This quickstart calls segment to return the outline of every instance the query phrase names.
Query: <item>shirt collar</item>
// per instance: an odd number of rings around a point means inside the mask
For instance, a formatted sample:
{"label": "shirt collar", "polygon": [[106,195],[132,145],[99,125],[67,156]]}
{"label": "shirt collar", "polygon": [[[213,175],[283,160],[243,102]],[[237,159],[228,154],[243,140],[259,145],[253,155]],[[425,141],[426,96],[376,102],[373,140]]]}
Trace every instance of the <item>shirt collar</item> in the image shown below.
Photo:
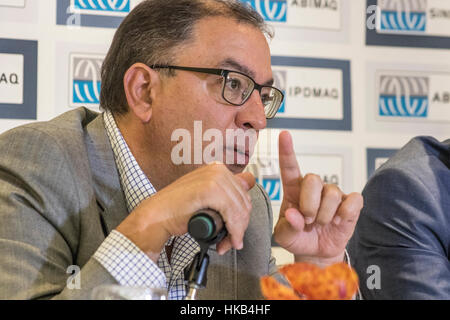
{"label": "shirt collar", "polygon": [[119,129],[116,124],[113,114],[109,111],[105,111],[103,115],[106,131],[112,147],[115,160],[118,169],[119,177],[125,196],[128,212],[130,212],[140,204],[140,202],[156,193],[155,189],[148,178],[143,172],[129,148]]}

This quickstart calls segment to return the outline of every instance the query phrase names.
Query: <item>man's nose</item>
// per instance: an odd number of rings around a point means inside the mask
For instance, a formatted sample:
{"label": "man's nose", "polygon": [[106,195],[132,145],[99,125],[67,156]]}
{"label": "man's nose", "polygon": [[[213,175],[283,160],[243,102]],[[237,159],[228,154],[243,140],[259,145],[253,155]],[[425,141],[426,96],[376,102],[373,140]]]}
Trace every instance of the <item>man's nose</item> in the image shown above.
{"label": "man's nose", "polygon": [[237,114],[236,119],[236,124],[239,128],[246,129],[251,128],[255,130],[261,130],[265,128],[267,124],[264,108],[261,98],[260,93],[256,90],[254,90],[250,97],[246,102],[240,109]]}

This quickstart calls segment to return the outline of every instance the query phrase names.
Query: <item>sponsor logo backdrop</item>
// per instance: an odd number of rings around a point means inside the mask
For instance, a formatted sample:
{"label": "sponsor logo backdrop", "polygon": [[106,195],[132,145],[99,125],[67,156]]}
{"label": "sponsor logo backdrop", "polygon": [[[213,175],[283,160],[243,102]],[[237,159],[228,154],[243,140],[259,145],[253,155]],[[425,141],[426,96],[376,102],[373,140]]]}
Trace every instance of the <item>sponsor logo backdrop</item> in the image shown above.
{"label": "sponsor logo backdrop", "polygon": [[[275,221],[277,220],[283,193],[278,165],[278,133],[287,128],[292,133],[297,156],[302,173],[316,173],[328,183],[336,183],[346,192],[361,191],[368,177],[397,150],[416,135],[431,135],[442,141],[450,136],[450,0],[240,0],[259,12],[275,31],[275,37],[270,43],[275,83],[285,94],[286,99],[276,118],[268,122],[268,129],[263,131],[248,170],[253,172],[272,200]],[[81,105],[99,111],[99,94],[101,87],[100,68],[116,29],[126,15],[138,4],[141,0],[0,0],[0,132],[31,121],[44,121]],[[274,244],[274,252],[280,264],[291,261],[289,255]]]}

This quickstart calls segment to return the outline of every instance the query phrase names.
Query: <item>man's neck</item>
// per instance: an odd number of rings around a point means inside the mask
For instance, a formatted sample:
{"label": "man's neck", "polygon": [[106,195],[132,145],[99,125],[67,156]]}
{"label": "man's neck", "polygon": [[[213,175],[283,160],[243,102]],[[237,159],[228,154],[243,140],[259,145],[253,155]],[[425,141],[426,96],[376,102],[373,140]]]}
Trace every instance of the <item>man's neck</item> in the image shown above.
{"label": "man's neck", "polygon": [[114,117],[119,129],[131,152],[142,170],[156,190],[160,190],[172,182],[170,178],[171,176],[166,162],[158,151],[153,148],[152,138],[144,134],[143,128],[136,128],[128,117],[124,116]]}

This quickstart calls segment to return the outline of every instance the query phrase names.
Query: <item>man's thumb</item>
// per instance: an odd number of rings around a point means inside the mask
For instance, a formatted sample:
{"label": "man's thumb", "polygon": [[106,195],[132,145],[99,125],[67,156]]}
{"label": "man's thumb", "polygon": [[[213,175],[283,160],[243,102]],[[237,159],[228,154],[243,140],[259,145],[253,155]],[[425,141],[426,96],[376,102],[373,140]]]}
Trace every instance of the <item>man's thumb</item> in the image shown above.
{"label": "man's thumb", "polygon": [[256,183],[255,178],[250,172],[246,172],[242,173],[236,174],[236,176],[245,190],[250,191],[248,190],[252,189],[255,184]]}

